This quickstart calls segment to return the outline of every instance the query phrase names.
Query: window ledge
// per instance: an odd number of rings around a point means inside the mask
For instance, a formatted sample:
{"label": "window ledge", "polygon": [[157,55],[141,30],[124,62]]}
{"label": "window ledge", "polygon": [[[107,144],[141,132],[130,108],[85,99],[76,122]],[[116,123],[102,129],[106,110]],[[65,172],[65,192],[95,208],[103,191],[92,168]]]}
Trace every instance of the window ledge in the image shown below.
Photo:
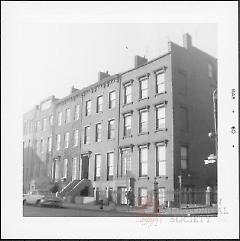
{"label": "window ledge", "polygon": [[165,128],[160,128],[162,129],[158,129],[154,131],[155,133],[158,132],[163,131],[167,131],[169,129]]}
{"label": "window ledge", "polygon": [[131,135],[127,136],[123,136],[123,139],[125,139],[133,137],[134,136]]}
{"label": "window ledge", "polygon": [[166,91],[158,93],[156,93],[155,96],[156,97],[160,95],[166,94],[168,92]]}
{"label": "window ledge", "polygon": [[138,102],[149,99],[149,97],[144,97],[146,98],[142,98],[138,100]]}
{"label": "window ledge", "polygon": [[96,112],[96,114],[102,114],[104,112],[102,111],[98,111],[100,112]]}
{"label": "window ledge", "polygon": [[138,180],[143,179],[148,179],[149,181],[150,177],[147,175],[143,175],[145,176],[140,176],[139,175]]}
{"label": "window ledge", "polygon": [[114,138],[108,138],[109,141],[114,141],[116,139]]}
{"label": "window ledge", "polygon": [[133,104],[133,102],[131,102],[123,104],[123,107]]}
{"label": "window ledge", "polygon": [[163,178],[168,179],[168,176],[164,175],[157,176],[158,180],[159,179]]}
{"label": "window ledge", "polygon": [[143,133],[138,133],[138,136],[144,135],[148,135],[150,133],[148,132],[141,132]]}

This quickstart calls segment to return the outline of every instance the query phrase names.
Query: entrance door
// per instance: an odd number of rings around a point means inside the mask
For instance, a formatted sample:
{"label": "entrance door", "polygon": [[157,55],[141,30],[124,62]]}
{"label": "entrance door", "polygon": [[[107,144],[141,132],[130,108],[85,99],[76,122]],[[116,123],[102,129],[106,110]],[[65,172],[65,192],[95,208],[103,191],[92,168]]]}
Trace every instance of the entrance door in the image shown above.
{"label": "entrance door", "polygon": [[128,204],[127,203],[127,199],[126,195],[127,189],[126,187],[118,187],[118,203],[122,205]]}
{"label": "entrance door", "polygon": [[89,167],[89,159],[88,155],[83,155],[82,158],[82,169],[81,178],[84,179],[88,179]]}

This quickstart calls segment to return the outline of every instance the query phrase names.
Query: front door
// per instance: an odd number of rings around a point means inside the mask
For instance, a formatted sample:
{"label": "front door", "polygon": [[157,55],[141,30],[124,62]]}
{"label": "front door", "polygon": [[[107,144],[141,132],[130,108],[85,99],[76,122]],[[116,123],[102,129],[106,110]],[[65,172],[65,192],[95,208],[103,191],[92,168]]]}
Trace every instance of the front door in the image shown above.
{"label": "front door", "polygon": [[83,155],[82,158],[82,168],[81,179],[88,179],[89,165],[89,159],[88,155]]}

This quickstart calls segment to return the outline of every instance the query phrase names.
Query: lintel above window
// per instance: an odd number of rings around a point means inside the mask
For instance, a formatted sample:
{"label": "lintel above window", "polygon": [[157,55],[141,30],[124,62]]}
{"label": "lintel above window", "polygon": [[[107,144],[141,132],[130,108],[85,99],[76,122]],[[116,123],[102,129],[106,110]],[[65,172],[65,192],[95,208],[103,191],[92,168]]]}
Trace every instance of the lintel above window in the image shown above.
{"label": "lintel above window", "polygon": [[149,150],[150,143],[149,142],[147,143],[139,144],[137,145],[139,149],[144,148],[146,148],[146,146]]}
{"label": "lintel above window", "polygon": [[124,116],[132,115],[133,114],[133,110],[130,111],[124,112],[121,114]]}
{"label": "lintel above window", "polygon": [[144,106],[137,109],[139,112],[143,111],[151,109],[150,108],[150,106],[148,105],[146,106]]}
{"label": "lintel above window", "polygon": [[150,73],[146,73],[144,74],[139,76],[136,78],[140,81],[147,79],[150,77]]}
{"label": "lintel above window", "polygon": [[167,145],[167,143],[170,141],[166,139],[166,140],[154,142],[154,143],[156,146],[160,146]]}
{"label": "lintel above window", "polygon": [[166,72],[167,66],[164,66],[154,71],[154,74],[158,75],[159,74],[165,73]]}
{"label": "lintel above window", "polygon": [[156,104],[154,104],[155,107],[166,106],[168,101],[164,101]]}
{"label": "lintel above window", "polygon": [[123,83],[122,84],[123,86],[130,85],[132,84],[134,80],[133,79],[129,79],[131,80],[126,81]]}

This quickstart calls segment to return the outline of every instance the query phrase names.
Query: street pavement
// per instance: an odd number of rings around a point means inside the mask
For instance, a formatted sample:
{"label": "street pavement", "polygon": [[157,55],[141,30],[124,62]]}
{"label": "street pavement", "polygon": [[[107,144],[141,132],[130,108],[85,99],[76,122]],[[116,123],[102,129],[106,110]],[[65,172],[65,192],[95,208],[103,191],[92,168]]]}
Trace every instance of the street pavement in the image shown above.
{"label": "street pavement", "polygon": [[216,216],[217,212],[217,209],[212,207],[206,208],[187,209],[171,208],[165,209],[161,209],[159,213],[155,214],[153,213],[152,209],[136,208],[132,208],[124,206],[113,207],[109,206],[105,206],[101,210],[99,205],[85,205],[65,203],[63,208],[45,207],[38,207],[31,205],[23,206],[23,216],[26,217],[127,217],[125,216],[132,217],[140,217],[153,216],[157,217],[188,216]]}

